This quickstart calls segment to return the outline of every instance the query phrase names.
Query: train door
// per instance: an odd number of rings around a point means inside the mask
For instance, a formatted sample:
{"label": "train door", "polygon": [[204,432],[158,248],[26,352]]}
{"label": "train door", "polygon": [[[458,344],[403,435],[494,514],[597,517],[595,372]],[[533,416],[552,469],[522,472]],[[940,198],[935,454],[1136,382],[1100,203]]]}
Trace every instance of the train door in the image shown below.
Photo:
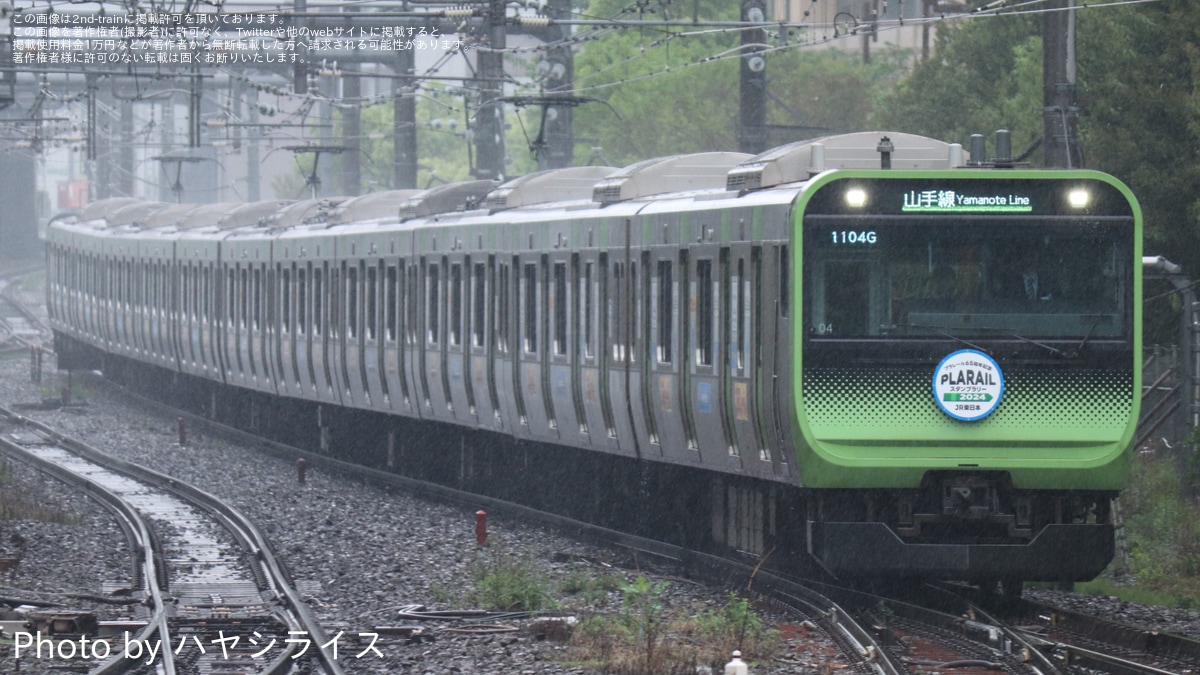
{"label": "train door", "polygon": [[447,284],[445,280],[448,260],[441,256],[421,257],[422,309],[423,329],[421,356],[422,360],[421,379],[422,389],[425,394],[425,413],[435,419],[453,419],[452,403],[448,396],[446,380],[446,326],[447,304],[445,299]]}
{"label": "train door", "polygon": [[311,341],[313,371],[316,379],[319,400],[337,404],[340,400],[340,387],[335,379],[332,365],[336,354],[334,341],[331,337],[331,326],[335,318],[333,298],[336,296],[334,278],[335,267],[325,260],[314,261],[312,273],[313,323]]}
{"label": "train door", "polygon": [[[268,325],[267,343],[271,364],[272,378],[277,392],[284,395],[293,396],[298,393],[294,373],[293,358],[294,352],[293,343],[292,316],[294,305],[292,282],[292,272],[290,262],[273,262],[269,286],[271,295],[271,308],[275,318]],[[272,259],[276,258],[273,251]]]}
{"label": "train door", "polygon": [[732,422],[734,432],[728,450],[731,461],[743,465],[757,460],[765,446],[759,435],[756,422],[757,384],[754,362],[757,352],[753,347],[756,334],[753,330],[755,323],[756,296],[753,281],[753,272],[756,258],[750,243],[736,242],[728,250],[727,261],[722,270],[722,290],[728,298],[722,309],[722,325],[727,353],[726,366],[722,373],[725,414]]}
{"label": "train door", "polygon": [[383,302],[381,302],[382,295],[383,263],[378,259],[369,259],[363,262],[362,293],[362,340],[363,350],[360,359],[360,375],[367,398],[372,408],[385,411],[390,410],[390,392],[387,382],[384,378],[383,353],[381,336]]}
{"label": "train door", "polygon": [[645,398],[635,394],[640,391],[645,376],[641,371],[643,357],[639,350],[644,338],[641,322],[642,281],[640,251],[628,248],[630,220],[626,218],[620,228],[609,226],[609,232],[618,231],[618,237],[610,240],[626,246],[611,249],[607,288],[606,348],[609,352],[608,396],[613,414],[614,430],[620,447],[628,453],[641,457],[643,453],[658,450],[648,446],[649,432],[646,427]]}
{"label": "train door", "polygon": [[606,325],[609,298],[608,275],[608,254],[590,248],[575,259],[578,266],[576,303],[579,352],[577,362],[577,402],[582,411],[580,417],[592,446],[613,451],[619,447],[617,430],[614,418],[608,380],[611,356],[608,346]]}
{"label": "train door", "polygon": [[292,366],[301,397],[312,399],[317,397],[316,379],[313,367],[311,344],[311,333],[312,300],[311,285],[312,263],[307,261],[297,261],[292,263],[292,275],[295,287],[295,311],[292,344]]}
{"label": "train door", "polygon": [[467,286],[472,263],[471,256],[455,256],[445,257],[446,263],[446,353],[445,384],[450,403],[450,408],[456,421],[474,427],[478,422],[471,378],[466,360],[468,353],[468,314],[470,293]]}
{"label": "train door", "polygon": [[272,379],[269,370],[268,350],[266,348],[266,334],[270,319],[268,312],[270,306],[267,299],[268,279],[268,270],[266,264],[256,262],[249,265],[250,271],[250,302],[248,323],[249,327],[249,345],[252,382],[255,387],[261,390],[272,390]]}
{"label": "train door", "polygon": [[411,392],[411,407],[418,416],[429,417],[432,413],[425,383],[424,330],[423,324],[424,290],[424,267],[418,259],[414,258],[403,262],[402,268],[404,283],[401,295],[401,300],[404,318],[402,330],[402,374],[406,378],[408,391]]}
{"label": "train door", "polygon": [[213,248],[205,258],[201,259],[202,271],[202,299],[200,323],[201,358],[206,372],[213,378],[227,381],[225,373],[227,369],[224,359],[223,339],[221,329],[221,319],[225,303],[223,287],[220,272],[221,268],[218,251]]}
{"label": "train door", "polygon": [[587,444],[588,429],[579,396],[578,331],[575,322],[579,314],[578,299],[579,255],[556,253],[548,256],[547,281],[547,318],[548,338],[547,342],[548,384],[546,389],[551,401],[548,411],[562,441],[574,445]]}
{"label": "train door", "polygon": [[673,458],[689,462],[695,461],[695,449],[685,432],[683,421],[684,414],[680,362],[683,357],[680,325],[681,307],[685,301],[683,278],[688,267],[688,258],[685,251],[673,246],[654,247],[643,254],[646,263],[646,297],[648,337],[646,355],[647,388],[645,388],[647,420],[651,444],[660,446],[659,451]]}
{"label": "train door", "polygon": [[405,268],[402,260],[393,258],[385,261],[382,275],[383,329],[382,370],[388,393],[389,406],[391,410],[407,414],[416,414],[413,408],[409,384],[405,370],[405,351],[403,345],[404,294]]}
{"label": "train door", "polygon": [[251,381],[249,372],[250,366],[250,357],[248,333],[250,298],[250,271],[247,265],[240,263],[230,265],[231,278],[230,278],[233,312],[227,333],[229,337],[232,349],[231,362],[236,383],[242,386],[249,386]]}
{"label": "train door", "polygon": [[758,322],[755,328],[759,337],[756,341],[758,375],[762,400],[757,407],[760,435],[768,452],[766,456],[759,456],[761,461],[771,463],[761,467],[756,473],[780,476],[789,472],[786,454],[787,442],[790,437],[790,424],[783,415],[790,403],[790,393],[784,391],[788,382],[785,378],[787,372],[788,346],[792,344],[788,321],[790,298],[790,262],[788,258],[788,247],[776,241],[767,244],[752,251],[757,296],[756,318]]}
{"label": "train door", "polygon": [[363,405],[368,403],[361,376],[363,314],[362,309],[362,289],[363,263],[356,258],[340,262],[331,272],[330,284],[334,302],[328,329],[330,343],[333,348],[334,377],[343,402],[347,405]]}
{"label": "train door", "polygon": [[703,463],[720,468],[730,463],[730,425],[721,404],[724,400],[720,375],[724,369],[725,351],[720,348],[720,319],[722,300],[720,275],[723,264],[727,265],[728,251],[714,245],[692,247],[687,275],[688,301],[686,312],[687,334],[684,373],[687,378],[686,389],[688,414],[684,415],[689,440],[699,452]]}
{"label": "train door", "polygon": [[495,285],[492,323],[493,377],[492,386],[497,393],[501,427],[519,435],[527,434],[527,428],[524,423],[524,403],[521,397],[519,361],[515,354],[519,346],[516,341],[518,313],[519,274],[520,266],[518,257],[501,256],[495,262]]}
{"label": "train door", "polygon": [[519,400],[521,404],[521,420],[526,433],[537,438],[557,438],[557,429],[552,408],[552,403],[546,382],[549,375],[547,361],[548,349],[546,345],[547,295],[546,288],[549,276],[549,256],[534,253],[520,256],[518,264],[518,332],[517,351]]}
{"label": "train door", "polygon": [[494,342],[491,338],[493,313],[496,255],[481,255],[471,258],[468,285],[468,323],[469,377],[470,390],[478,426],[489,429],[503,429],[495,384],[495,362],[492,352]]}

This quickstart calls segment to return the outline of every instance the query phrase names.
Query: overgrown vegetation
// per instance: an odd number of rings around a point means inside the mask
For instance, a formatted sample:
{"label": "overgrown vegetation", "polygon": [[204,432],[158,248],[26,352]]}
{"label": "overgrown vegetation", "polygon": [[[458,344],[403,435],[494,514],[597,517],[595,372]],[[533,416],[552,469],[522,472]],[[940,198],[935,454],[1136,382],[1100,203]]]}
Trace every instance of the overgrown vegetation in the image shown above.
{"label": "overgrown vegetation", "polygon": [[545,575],[537,570],[531,561],[513,558],[502,553],[495,553],[476,571],[475,590],[469,599],[479,606],[491,609],[513,611],[535,611],[557,607],[557,603],[544,585]]}
{"label": "overgrown vegetation", "polygon": [[694,612],[687,608],[670,608],[664,598],[669,583],[661,581],[653,582],[641,576],[623,589],[621,610],[617,613],[594,616],[582,622],[572,637],[573,658],[603,672],[621,675],[671,675],[696,672],[698,666],[722,667],[735,648],[764,660],[772,658],[779,648],[780,642],[777,633],[766,628],[752,609],[748,600],[731,593],[728,602],[719,609]]}
{"label": "overgrown vegetation", "polygon": [[1129,488],[1122,495],[1133,585],[1114,583],[1111,577],[1079,589],[1088,592],[1103,592],[1131,600],[1191,608],[1200,606],[1200,504],[1195,497],[1187,494],[1188,478],[1195,474],[1195,445],[1197,434],[1193,433],[1192,443],[1176,450],[1143,451],[1136,456],[1131,473]]}

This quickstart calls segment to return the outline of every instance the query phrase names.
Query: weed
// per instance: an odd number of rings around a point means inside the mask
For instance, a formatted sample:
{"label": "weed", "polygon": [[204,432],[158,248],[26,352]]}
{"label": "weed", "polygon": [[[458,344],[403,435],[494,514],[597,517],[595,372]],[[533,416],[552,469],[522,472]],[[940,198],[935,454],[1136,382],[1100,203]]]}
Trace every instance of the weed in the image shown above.
{"label": "weed", "polygon": [[476,574],[476,584],[472,599],[478,604],[487,608],[510,611],[534,611],[552,607],[556,604],[542,584],[542,574],[537,571],[531,562],[524,560],[516,560],[503,554],[495,554]]}

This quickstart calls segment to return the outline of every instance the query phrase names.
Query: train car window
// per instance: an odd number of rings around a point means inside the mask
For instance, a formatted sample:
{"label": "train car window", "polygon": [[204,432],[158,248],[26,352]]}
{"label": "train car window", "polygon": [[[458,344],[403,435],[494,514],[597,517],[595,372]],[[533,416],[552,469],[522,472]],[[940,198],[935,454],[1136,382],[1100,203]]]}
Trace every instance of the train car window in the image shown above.
{"label": "train car window", "polygon": [[594,313],[596,305],[596,296],[599,290],[594,278],[594,272],[595,264],[589,260],[584,266],[579,295],[582,299],[582,317],[583,339],[582,346],[584,358],[593,358],[595,354],[594,347],[595,343],[594,326],[595,322]]}
{"label": "train car window", "polygon": [[659,260],[657,267],[657,305],[656,309],[657,331],[657,355],[659,363],[668,364],[673,362],[673,346],[674,334],[673,330],[674,296],[673,262],[669,260]]}
{"label": "train car window", "polygon": [[377,339],[378,309],[378,285],[379,281],[378,268],[374,266],[367,266],[366,270],[365,291],[365,338],[371,340]]}
{"label": "train car window", "polygon": [[389,342],[396,342],[398,334],[398,304],[399,292],[398,285],[399,281],[398,268],[394,265],[386,266],[384,279],[385,287],[384,299],[385,305],[384,309],[385,313],[384,321],[385,327],[385,340]]}
{"label": "train car window", "polygon": [[714,297],[711,259],[702,259],[697,261],[696,281],[697,285],[696,294],[697,329],[696,336],[696,363],[700,366],[713,366],[713,335]]}
{"label": "train car window", "polygon": [[324,292],[323,277],[323,269],[319,267],[312,270],[312,282],[313,286],[312,291],[312,335],[317,336],[322,335],[323,329],[324,310],[326,301]]}
{"label": "train car window", "polygon": [[359,270],[357,266],[351,265],[346,270],[346,318],[346,337],[350,339],[357,337],[359,330]]}
{"label": "train car window", "polygon": [[473,296],[472,307],[473,311],[472,330],[472,346],[480,348],[485,346],[487,308],[486,307],[487,292],[486,281],[486,265],[482,263],[475,263],[473,271]]}
{"label": "train car window", "polygon": [[[765,308],[763,306],[763,257],[761,247],[752,247],[751,255],[752,275],[751,300],[753,311],[751,315],[753,323],[753,339],[758,340],[762,339],[763,312]],[[762,349],[757,349],[754,354],[755,359],[754,368],[761,369],[761,361]]]}
{"label": "train car window", "polygon": [[536,354],[538,349],[537,338],[537,264],[525,264],[524,271],[523,342],[525,353]]}
{"label": "train car window", "polygon": [[553,267],[554,281],[552,289],[553,296],[552,300],[553,310],[553,345],[554,355],[563,356],[567,354],[568,331],[568,321],[567,264],[560,262],[556,262]]}
{"label": "train car window", "polygon": [[440,271],[437,263],[430,263],[427,268],[426,291],[426,312],[427,342],[431,345],[437,345],[440,340],[440,327],[439,323],[440,313]]}
{"label": "train car window", "polygon": [[452,346],[462,346],[463,293],[463,264],[455,262],[451,264],[450,273],[450,292],[449,341]]}
{"label": "train car window", "polygon": [[506,263],[500,263],[497,279],[497,295],[496,318],[494,330],[496,351],[506,354],[509,350],[509,332],[511,289],[511,272],[512,266]]}

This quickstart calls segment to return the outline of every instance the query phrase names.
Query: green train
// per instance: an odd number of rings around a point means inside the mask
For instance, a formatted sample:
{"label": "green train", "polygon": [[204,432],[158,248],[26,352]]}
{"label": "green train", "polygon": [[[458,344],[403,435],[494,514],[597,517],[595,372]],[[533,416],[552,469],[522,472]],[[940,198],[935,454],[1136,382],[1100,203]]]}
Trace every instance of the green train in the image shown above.
{"label": "green train", "polygon": [[[1122,183],[1099,172],[1030,170],[970,159],[960,146],[904,133],[863,132],[794,143],[756,156],[712,152],[650,160],[626,168],[582,167],[533,174],[498,185],[483,181],[291,203],[179,205],[112,199],[55,219],[47,229],[50,308],[61,366],[167,374],[211,396],[239,396],[238,412],[265,410],[318,423],[324,449],[338,410],[371,414],[371,425],[356,420],[356,443],[382,465],[393,465],[396,440],[421,427],[469,433],[494,464],[514,463],[534,446],[574,463],[554,469],[558,492],[584,495],[601,510],[621,505],[650,467],[658,472],[655,509],[701,532],[699,545],[809,559],[838,577],[913,576],[1006,582],[1092,579],[1113,557],[1112,500],[1125,483],[1140,400],[1141,215],[1136,200]],[[461,476],[475,453],[463,442],[455,459]]]}

